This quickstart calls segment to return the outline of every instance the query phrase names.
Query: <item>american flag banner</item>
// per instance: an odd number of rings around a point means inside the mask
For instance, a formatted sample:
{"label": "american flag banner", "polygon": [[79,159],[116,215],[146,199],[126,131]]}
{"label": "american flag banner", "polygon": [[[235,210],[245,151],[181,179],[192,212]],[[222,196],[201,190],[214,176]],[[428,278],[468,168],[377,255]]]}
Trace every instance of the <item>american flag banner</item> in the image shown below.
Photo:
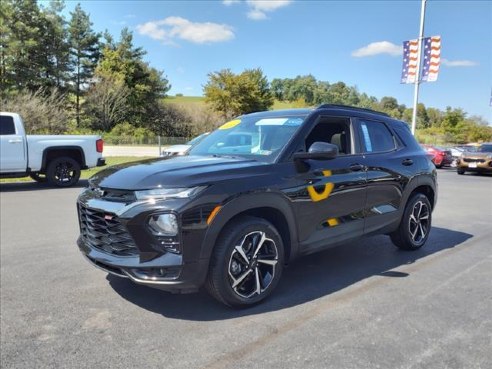
{"label": "american flag banner", "polygon": [[[431,82],[437,80],[440,65],[441,37],[439,36],[435,36],[431,37],[427,37],[423,39],[423,45],[424,49],[421,56],[423,60],[419,81],[426,81]],[[415,83],[417,76],[417,63],[419,43],[418,39],[413,39],[415,40],[403,41],[403,61],[401,79],[401,83]]]}
{"label": "american flag banner", "polygon": [[403,62],[401,79],[401,83],[415,83],[417,68],[418,46],[418,39],[413,40],[405,41],[403,43]]}
{"label": "american flag banner", "polygon": [[421,79],[423,81],[432,82],[437,80],[439,69],[440,64],[441,42],[441,37],[439,36],[430,37],[424,38],[423,43],[424,47],[423,54],[423,61]]}

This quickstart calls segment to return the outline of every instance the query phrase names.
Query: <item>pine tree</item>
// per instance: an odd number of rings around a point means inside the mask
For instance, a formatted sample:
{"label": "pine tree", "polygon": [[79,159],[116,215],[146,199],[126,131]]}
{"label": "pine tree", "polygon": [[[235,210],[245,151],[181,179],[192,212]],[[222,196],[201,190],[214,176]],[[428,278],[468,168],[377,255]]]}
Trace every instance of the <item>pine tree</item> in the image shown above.
{"label": "pine tree", "polygon": [[76,96],[76,116],[77,126],[80,126],[80,97],[87,84],[93,76],[99,57],[99,35],[92,30],[92,24],[87,13],[82,10],[79,3],[71,14],[71,18],[69,24],[69,30],[70,61],[71,69],[72,81]]}

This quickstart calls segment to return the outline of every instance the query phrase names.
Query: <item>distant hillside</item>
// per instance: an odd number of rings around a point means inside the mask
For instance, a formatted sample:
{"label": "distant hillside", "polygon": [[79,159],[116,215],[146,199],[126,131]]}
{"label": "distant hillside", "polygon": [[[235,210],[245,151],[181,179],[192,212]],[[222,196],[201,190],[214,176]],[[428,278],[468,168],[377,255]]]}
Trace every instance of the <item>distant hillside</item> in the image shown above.
{"label": "distant hillside", "polygon": [[[165,101],[182,105],[188,105],[192,106],[195,104],[201,105],[205,105],[205,97],[201,96],[169,96],[165,98]],[[273,107],[272,105],[272,110],[284,109],[297,108],[296,103],[294,102],[283,101],[275,100]]]}

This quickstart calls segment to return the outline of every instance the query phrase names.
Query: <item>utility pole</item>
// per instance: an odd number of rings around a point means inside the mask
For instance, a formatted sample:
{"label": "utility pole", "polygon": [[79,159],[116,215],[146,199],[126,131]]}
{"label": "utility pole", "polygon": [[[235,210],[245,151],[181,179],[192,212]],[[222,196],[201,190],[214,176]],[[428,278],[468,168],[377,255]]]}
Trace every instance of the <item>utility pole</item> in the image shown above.
{"label": "utility pole", "polygon": [[424,26],[425,14],[426,0],[422,0],[421,5],[420,33],[419,34],[418,42],[417,63],[415,82],[414,95],[414,99],[412,119],[412,134],[415,135],[417,115],[418,97],[419,93],[420,75],[421,60],[422,50],[422,43],[424,36]]}

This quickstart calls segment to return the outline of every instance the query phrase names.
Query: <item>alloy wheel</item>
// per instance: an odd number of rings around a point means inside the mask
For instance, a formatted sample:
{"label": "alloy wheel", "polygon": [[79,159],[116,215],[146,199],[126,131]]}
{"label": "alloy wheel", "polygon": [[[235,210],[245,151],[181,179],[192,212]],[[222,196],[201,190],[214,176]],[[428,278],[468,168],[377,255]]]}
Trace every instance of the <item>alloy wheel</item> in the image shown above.
{"label": "alloy wheel", "polygon": [[65,162],[58,164],[55,171],[55,175],[56,179],[58,182],[63,183],[71,182],[75,176],[75,170],[70,164],[70,163]]}
{"label": "alloy wheel", "polygon": [[430,210],[428,206],[423,201],[419,201],[415,203],[415,204],[410,215],[409,220],[409,228],[410,236],[415,245],[420,245],[425,242],[429,230]]}
{"label": "alloy wheel", "polygon": [[278,262],[278,251],[275,242],[271,239],[266,237],[265,232],[259,231],[255,231],[245,235],[234,249],[231,255],[228,266],[229,282],[234,292],[241,297],[248,299],[261,294],[269,287],[274,279],[276,266]]}

